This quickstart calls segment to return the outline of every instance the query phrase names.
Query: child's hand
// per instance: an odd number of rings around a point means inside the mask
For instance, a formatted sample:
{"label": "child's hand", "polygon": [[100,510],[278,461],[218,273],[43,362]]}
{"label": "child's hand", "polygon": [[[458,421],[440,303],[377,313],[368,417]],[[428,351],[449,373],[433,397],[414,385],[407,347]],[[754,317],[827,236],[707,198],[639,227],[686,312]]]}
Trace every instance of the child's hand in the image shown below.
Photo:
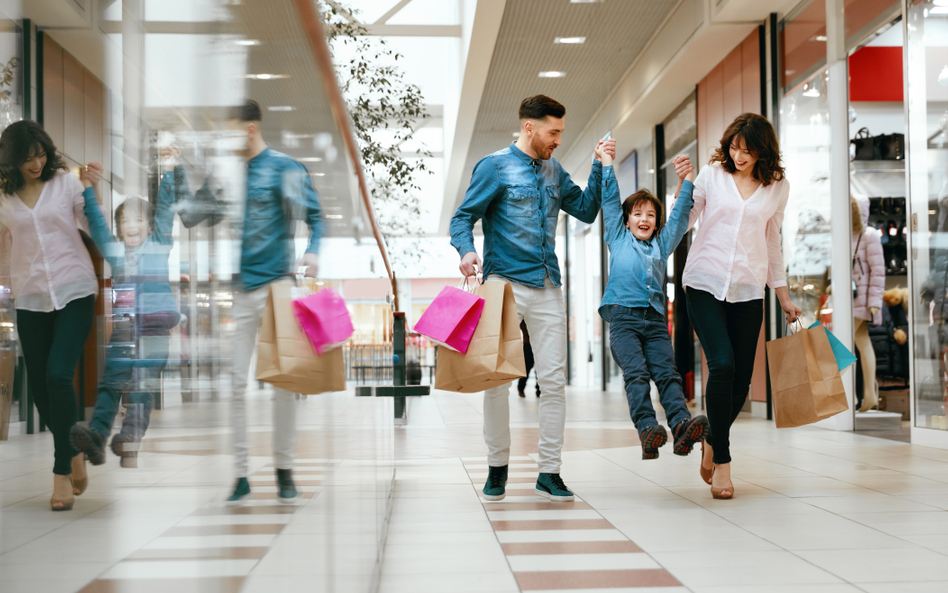
{"label": "child's hand", "polygon": [[85,167],[80,168],[80,172],[79,176],[84,188],[88,188],[97,184],[101,177],[104,168],[97,162],[91,162]]}
{"label": "child's hand", "polygon": [[611,166],[615,157],[616,144],[615,140],[609,140],[604,142],[600,141],[595,148],[595,152],[596,158],[600,160],[603,166]]}
{"label": "child's hand", "polygon": [[678,176],[680,181],[687,180],[693,183],[694,179],[694,170],[689,158],[684,155],[680,155],[675,158],[673,162],[677,176]]}
{"label": "child's hand", "polygon": [[180,160],[181,154],[177,148],[173,146],[168,146],[161,149],[160,154],[160,161],[164,170],[173,170],[176,163]]}

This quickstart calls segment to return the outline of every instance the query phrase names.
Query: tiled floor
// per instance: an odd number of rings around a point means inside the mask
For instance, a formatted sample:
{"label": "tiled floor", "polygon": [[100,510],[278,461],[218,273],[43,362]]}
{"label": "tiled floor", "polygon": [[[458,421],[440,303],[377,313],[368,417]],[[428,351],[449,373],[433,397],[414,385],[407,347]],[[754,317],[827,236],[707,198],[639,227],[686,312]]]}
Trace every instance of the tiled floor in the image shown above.
{"label": "tiled floor", "polygon": [[393,429],[390,424],[391,402],[337,395],[301,400],[297,479],[305,498],[293,507],[276,505],[269,451],[269,401],[265,391],[254,399],[252,506],[229,510],[220,503],[232,478],[227,448],[226,401],[191,404],[157,413],[138,469],[121,469],[113,456],[104,467],[91,468],[91,487],[70,513],[49,512],[51,443],[48,435],[18,436],[0,446],[0,589],[5,593],[145,593],[342,591],[497,593],[520,591],[625,592],[939,592],[948,591],[948,452],[888,440],[812,428],[777,430],[768,422],[742,417],[733,429],[735,500],[716,502],[698,476],[698,455],[680,459],[666,447],[658,460],[642,461],[622,395],[571,389],[562,475],[578,496],[574,503],[553,503],[534,496],[537,399],[510,397],[514,440],[507,499],[488,503],[478,495],[487,471],[481,432],[481,396],[442,393],[412,401],[408,427]]}

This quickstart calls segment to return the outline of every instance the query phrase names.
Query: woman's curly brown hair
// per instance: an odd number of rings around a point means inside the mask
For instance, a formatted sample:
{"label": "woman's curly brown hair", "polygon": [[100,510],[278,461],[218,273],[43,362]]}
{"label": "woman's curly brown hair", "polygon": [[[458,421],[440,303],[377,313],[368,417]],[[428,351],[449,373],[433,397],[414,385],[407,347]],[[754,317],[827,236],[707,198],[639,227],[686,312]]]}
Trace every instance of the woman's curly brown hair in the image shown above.
{"label": "woman's curly brown hair", "polygon": [[7,127],[0,136],[0,192],[6,195],[12,195],[24,186],[25,181],[19,168],[29,159],[31,152],[37,155],[41,152],[46,155],[47,160],[39,179],[45,182],[51,180],[59,170],[67,169],[64,159],[58,152],[51,138],[39,124],[30,120],[23,120],[14,123]]}
{"label": "woman's curly brown hair", "polygon": [[736,140],[739,146],[742,140],[745,147],[757,160],[754,169],[754,177],[767,187],[772,182],[782,180],[785,175],[776,134],[770,122],[762,116],[751,113],[746,113],[737,117],[726,129],[709,163],[719,162],[727,172],[734,174],[737,169],[730,155],[730,148]]}

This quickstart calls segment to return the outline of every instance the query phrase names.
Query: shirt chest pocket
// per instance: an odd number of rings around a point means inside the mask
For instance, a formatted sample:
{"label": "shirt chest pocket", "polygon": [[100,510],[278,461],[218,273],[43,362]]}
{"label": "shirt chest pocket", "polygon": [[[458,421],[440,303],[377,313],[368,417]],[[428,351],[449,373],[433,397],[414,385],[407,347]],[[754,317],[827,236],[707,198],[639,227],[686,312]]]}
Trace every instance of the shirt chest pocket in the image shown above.
{"label": "shirt chest pocket", "polygon": [[528,187],[509,187],[506,193],[506,211],[508,216],[516,218],[524,218],[531,217],[535,211],[535,189]]}
{"label": "shirt chest pocket", "polygon": [[548,218],[556,218],[559,214],[561,202],[560,197],[560,190],[559,186],[546,186],[547,196],[547,210],[546,214]]}
{"label": "shirt chest pocket", "polygon": [[251,187],[247,193],[248,204],[247,205],[247,215],[249,220],[257,221],[266,220],[273,216],[273,210],[271,192],[263,188],[256,189]]}

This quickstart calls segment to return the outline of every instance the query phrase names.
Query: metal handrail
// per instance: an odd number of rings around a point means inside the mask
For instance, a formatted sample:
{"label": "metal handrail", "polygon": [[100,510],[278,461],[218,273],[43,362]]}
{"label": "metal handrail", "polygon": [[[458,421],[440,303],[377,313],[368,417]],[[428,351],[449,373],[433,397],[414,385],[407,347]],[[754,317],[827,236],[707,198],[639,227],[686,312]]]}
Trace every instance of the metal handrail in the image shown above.
{"label": "metal handrail", "polygon": [[330,51],[325,37],[323,25],[313,0],[295,0],[303,29],[311,48],[336,125],[343,139],[357,175],[359,190],[392,287],[396,310],[398,310],[398,299],[395,276],[391,266],[385,242],[377,222],[370,198],[358,147],[353,134],[343,98],[337,82]]}

